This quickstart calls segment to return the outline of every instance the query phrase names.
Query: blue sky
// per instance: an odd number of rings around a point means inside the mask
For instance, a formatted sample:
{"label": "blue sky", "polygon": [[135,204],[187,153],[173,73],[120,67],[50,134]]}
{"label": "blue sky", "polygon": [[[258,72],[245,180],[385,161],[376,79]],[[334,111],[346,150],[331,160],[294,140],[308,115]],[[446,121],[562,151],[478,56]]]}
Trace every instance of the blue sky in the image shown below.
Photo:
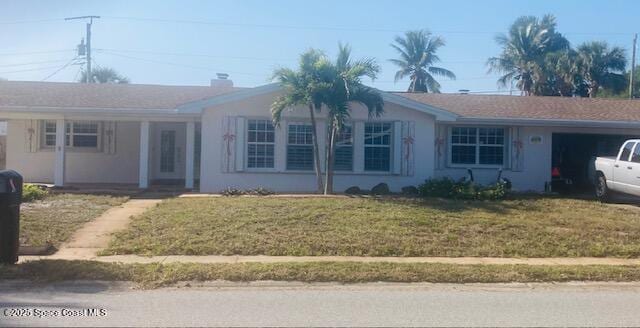
{"label": "blue sky", "polygon": [[372,85],[385,90],[406,90],[407,81],[393,82],[395,67],[386,60],[397,56],[389,45],[395,36],[407,30],[426,28],[443,37],[447,44],[440,52],[441,66],[452,70],[459,78],[454,81],[440,79],[444,93],[467,89],[478,92],[498,90],[495,75],[488,75],[485,61],[501,51],[494,41],[495,34],[505,31],[518,16],[552,14],[557,17],[558,29],[575,45],[588,40],[604,40],[613,45],[623,47],[630,53],[633,33],[639,31],[637,15],[640,10],[640,1],[538,0],[534,1],[462,0],[434,1],[277,1],[90,1],[13,1],[1,0],[0,9],[0,77],[15,80],[74,81],[80,69],[80,65],[71,65],[57,71],[75,56],[74,49],[85,33],[85,23],[81,21],[65,22],[64,17],[84,15],[100,15],[93,25],[93,43],[95,63],[99,66],[113,67],[136,83],[184,85],[207,85],[216,72],[227,72],[238,86],[248,87],[267,83],[273,69],[282,66],[295,67],[298,54],[310,47],[322,49],[330,55],[334,55],[339,41],[352,44],[354,57],[375,57],[383,69],[380,76]]}

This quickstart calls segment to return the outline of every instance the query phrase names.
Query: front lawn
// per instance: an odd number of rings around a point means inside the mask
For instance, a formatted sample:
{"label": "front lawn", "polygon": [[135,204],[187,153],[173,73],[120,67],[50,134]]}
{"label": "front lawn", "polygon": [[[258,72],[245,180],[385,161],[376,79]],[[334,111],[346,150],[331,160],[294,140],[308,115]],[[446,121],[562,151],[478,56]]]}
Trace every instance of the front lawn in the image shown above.
{"label": "front lawn", "polygon": [[220,280],[229,281],[287,281],[356,283],[377,282],[398,282],[463,283],[556,282],[579,281],[608,281],[625,282],[640,281],[640,266],[545,266],[523,265],[465,265],[430,263],[365,263],[343,262],[288,263],[193,264],[185,263],[159,264],[128,264],[85,261],[43,260],[24,263],[12,266],[0,266],[0,280],[23,279],[40,282],[72,281],[81,280],[118,281],[130,281],[138,283],[144,287],[151,288],[172,285],[179,282],[212,281]]}
{"label": "front lawn", "polygon": [[636,257],[640,255],[640,210],[620,208],[592,201],[554,198],[532,198],[498,201],[462,201],[431,199],[427,200],[394,198],[299,198],[249,197],[225,198],[178,198],[168,200],[133,220],[129,229],[117,234],[105,254],[182,255],[335,255],[370,256],[454,256],[529,257]]}
{"label": "front lawn", "polygon": [[22,245],[35,246],[44,246],[48,244],[58,246],[69,238],[71,234],[85,223],[98,216],[111,207],[117,206],[126,201],[128,197],[120,197],[104,195],[70,194],[51,194],[41,200],[25,203],[21,205],[20,240]]}

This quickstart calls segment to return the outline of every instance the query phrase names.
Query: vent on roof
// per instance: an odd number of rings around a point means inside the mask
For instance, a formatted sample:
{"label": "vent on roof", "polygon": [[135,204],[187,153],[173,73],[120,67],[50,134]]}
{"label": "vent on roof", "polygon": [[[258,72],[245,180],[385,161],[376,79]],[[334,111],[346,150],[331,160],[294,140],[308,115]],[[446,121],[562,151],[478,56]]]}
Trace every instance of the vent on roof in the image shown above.
{"label": "vent on roof", "polygon": [[214,87],[233,87],[233,81],[229,79],[229,74],[225,73],[216,73],[217,78],[215,79],[211,79],[211,86]]}

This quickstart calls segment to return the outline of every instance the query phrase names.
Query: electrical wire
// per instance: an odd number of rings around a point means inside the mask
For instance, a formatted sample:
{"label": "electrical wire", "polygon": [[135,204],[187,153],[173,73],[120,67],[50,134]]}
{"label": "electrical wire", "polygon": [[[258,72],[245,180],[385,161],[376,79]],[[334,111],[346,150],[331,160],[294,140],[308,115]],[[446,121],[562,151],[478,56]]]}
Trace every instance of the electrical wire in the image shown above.
{"label": "electrical wire", "polygon": [[62,60],[54,60],[46,61],[34,62],[26,63],[12,64],[0,65],[0,67],[9,67],[24,66],[35,65],[39,64],[50,63],[65,62],[68,60],[64,59],[60,59]]}
{"label": "electrical wire", "polygon": [[76,51],[76,49],[67,49],[63,50],[52,50],[46,51],[26,52],[6,53],[0,53],[0,56],[6,56],[23,55],[40,54],[59,53],[65,52]]}
{"label": "electrical wire", "polygon": [[71,60],[49,75],[40,81],[45,81],[50,78],[57,74],[57,73],[61,71],[73,63],[78,57],[77,56],[71,59]]}
{"label": "electrical wire", "polygon": [[187,65],[178,63],[161,61],[136,57],[104,51],[99,51],[99,53],[135,60],[142,61],[159,64],[188,68],[200,70],[214,71],[221,72],[225,72],[233,74],[244,75],[258,77],[263,77],[263,75],[233,71],[229,71],[224,69],[199,66]]}

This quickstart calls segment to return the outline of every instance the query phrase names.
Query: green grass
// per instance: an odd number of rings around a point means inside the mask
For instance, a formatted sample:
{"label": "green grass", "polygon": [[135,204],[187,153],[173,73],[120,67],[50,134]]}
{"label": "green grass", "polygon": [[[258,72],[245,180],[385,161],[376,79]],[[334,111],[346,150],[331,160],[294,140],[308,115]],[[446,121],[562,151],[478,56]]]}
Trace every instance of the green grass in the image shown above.
{"label": "green grass", "polygon": [[500,201],[460,201],[436,199],[425,200],[400,198],[251,198],[180,198],[167,200],[157,207],[134,219],[129,229],[117,234],[109,248],[102,254],[185,255],[303,255],[401,256],[454,256],[537,257],[636,257],[640,255],[640,211],[621,208],[586,200],[533,197]]}
{"label": "green grass", "polygon": [[436,264],[361,263],[347,262],[283,263],[264,264],[260,263],[225,264],[126,264],[85,261],[44,260],[25,263],[13,266],[0,266],[0,279],[23,279],[41,282],[49,282],[73,280],[128,281],[135,282],[147,287],[156,287],[170,285],[179,282],[224,280],[229,281],[257,281],[261,280],[284,281],[357,283],[372,282],[406,282],[462,283],[553,282],[580,281],[640,281],[640,266],[541,266],[519,265],[470,265]]}
{"label": "green grass", "polygon": [[21,245],[40,246],[50,244],[58,246],[70,237],[72,233],[85,223],[98,216],[109,208],[119,205],[126,201],[128,197],[118,197],[103,195],[71,194],[50,194],[41,200],[25,203],[21,206],[20,237]]}

